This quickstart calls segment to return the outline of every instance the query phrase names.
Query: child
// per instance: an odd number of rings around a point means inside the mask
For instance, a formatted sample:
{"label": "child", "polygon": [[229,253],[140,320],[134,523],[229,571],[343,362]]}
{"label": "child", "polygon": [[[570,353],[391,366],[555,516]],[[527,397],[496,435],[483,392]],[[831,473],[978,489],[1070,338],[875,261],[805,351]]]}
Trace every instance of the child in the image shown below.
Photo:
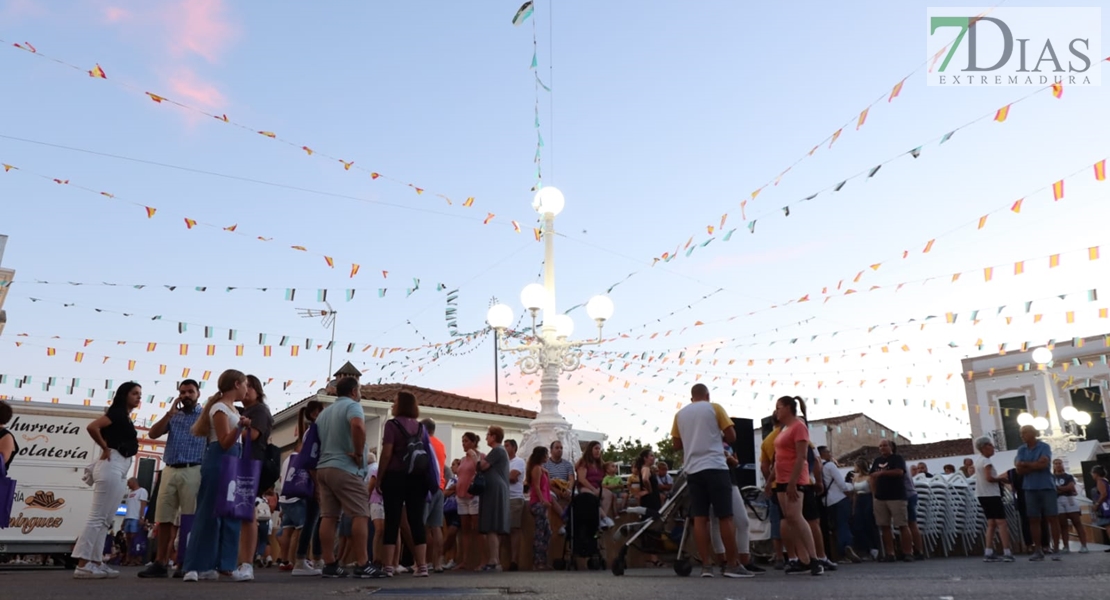
{"label": "child", "polygon": [[614,462],[609,462],[605,464],[605,476],[602,481],[602,487],[612,492],[615,498],[613,509],[614,514],[609,515],[612,519],[623,508],[625,491],[624,483],[618,472],[618,465]]}

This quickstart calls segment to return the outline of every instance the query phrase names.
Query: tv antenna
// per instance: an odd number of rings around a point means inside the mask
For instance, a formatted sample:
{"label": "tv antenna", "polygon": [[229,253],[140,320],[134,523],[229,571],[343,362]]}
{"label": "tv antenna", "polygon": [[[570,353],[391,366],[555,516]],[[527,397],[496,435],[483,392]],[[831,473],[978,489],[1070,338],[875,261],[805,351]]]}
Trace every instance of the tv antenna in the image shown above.
{"label": "tv antenna", "polygon": [[336,316],[337,312],[331,307],[330,303],[325,300],[326,310],[317,309],[301,308],[297,309],[299,315],[303,318],[320,318],[323,328],[331,328],[331,342],[329,345],[329,356],[328,379],[332,376],[336,326]]}

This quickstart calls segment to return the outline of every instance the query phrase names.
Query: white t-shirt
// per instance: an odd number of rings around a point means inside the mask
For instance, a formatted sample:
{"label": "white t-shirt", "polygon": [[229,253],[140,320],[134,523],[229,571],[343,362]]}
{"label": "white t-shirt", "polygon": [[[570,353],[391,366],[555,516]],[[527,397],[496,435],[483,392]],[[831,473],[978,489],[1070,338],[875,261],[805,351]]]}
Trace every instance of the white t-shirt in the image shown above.
{"label": "white t-shirt", "polygon": [[695,473],[712,470],[729,470],[723,449],[723,430],[734,425],[721,405],[705,401],[692,402],[683,408],[676,414],[672,430],[672,437],[680,438],[683,446],[684,462],[683,468],[685,473]]}
{"label": "white t-shirt", "polygon": [[510,460],[510,471],[517,471],[519,475],[517,482],[509,484],[509,499],[524,499],[524,484],[526,477],[526,462],[523,458],[517,457]]}
{"label": "white t-shirt", "polygon": [[141,487],[133,491],[129,490],[125,497],[126,511],[125,519],[139,519],[142,517],[141,512],[141,503],[148,501],[148,493],[145,489]]}
{"label": "white t-shirt", "polygon": [[218,412],[224,412],[233,428],[238,425],[240,416],[235,410],[222,402],[218,402],[212,406],[209,412],[209,417],[212,422],[208,437],[208,442],[214,442],[218,440],[216,429],[214,424],[215,416]]}
{"label": "white t-shirt", "polygon": [[[981,455],[974,460],[976,487],[976,497],[997,497],[1001,495],[1000,483],[991,483],[986,479],[987,473],[987,468],[992,466],[992,459]],[[1000,475],[995,468],[993,474],[996,478]]]}

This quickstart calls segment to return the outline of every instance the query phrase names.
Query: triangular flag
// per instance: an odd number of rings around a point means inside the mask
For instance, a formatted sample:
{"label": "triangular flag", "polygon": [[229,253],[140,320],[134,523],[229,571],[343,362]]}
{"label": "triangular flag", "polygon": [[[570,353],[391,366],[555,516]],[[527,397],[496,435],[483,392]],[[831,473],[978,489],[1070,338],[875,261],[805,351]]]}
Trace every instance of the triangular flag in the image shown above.
{"label": "triangular flag", "polygon": [[927,242],[927,243],[922,253],[926,253],[930,252],[934,244],[935,240],[936,239],[932,239]]}
{"label": "triangular flag", "polygon": [[98,78],[107,79],[105,73],[98,63],[96,64],[93,69],[88,71],[89,75],[94,78]]}
{"label": "triangular flag", "polygon": [[1023,199],[1018,199],[1011,207],[1011,211],[1015,213],[1020,213],[1021,208],[1023,201]]}
{"label": "triangular flag", "polygon": [[909,152],[915,159],[919,157],[921,154],[922,146],[921,148],[920,146],[913,149]]}
{"label": "triangular flag", "polygon": [[949,140],[954,135],[955,131],[956,130],[954,130],[950,132],[945,134],[941,139],[939,143],[939,144],[943,144]]}
{"label": "triangular flag", "polygon": [[984,215],[979,220],[977,229],[982,229],[985,225],[987,221],[988,215]]}
{"label": "triangular flag", "polygon": [[994,120],[997,122],[1003,122],[1007,119],[1011,105],[1007,105],[997,110]]}
{"label": "triangular flag", "polygon": [[859,130],[865,122],[869,111],[869,107],[861,112],[858,118],[857,125],[856,129]]}
{"label": "triangular flag", "polygon": [[1061,200],[1064,196],[1064,180],[1059,180],[1052,185],[1053,191],[1054,200],[1057,201]]}
{"label": "triangular flag", "polygon": [[1052,92],[1054,97],[1058,99],[1062,97],[1063,91],[1063,87],[1061,83],[1057,82],[1052,84]]}
{"label": "triangular flag", "polygon": [[898,97],[906,80],[902,80],[897,83],[893,88],[888,98],[888,102],[892,101],[894,98]]}
{"label": "triangular flag", "polygon": [[831,150],[832,145],[835,143],[842,133],[842,129],[838,129],[833,135],[832,133],[830,144],[829,142],[829,147]]}
{"label": "triangular flag", "polygon": [[1094,174],[1097,181],[1106,181],[1106,160],[1104,159],[1094,165]]}
{"label": "triangular flag", "polygon": [[352,264],[351,267],[350,278],[352,278],[359,272],[360,266],[359,264]]}
{"label": "triangular flag", "polygon": [[156,208],[150,207],[144,207],[146,211],[148,218],[153,218],[157,210]]}
{"label": "triangular flag", "polygon": [[194,220],[189,218],[185,218],[184,220],[186,225],[188,229],[192,229],[198,223]]}

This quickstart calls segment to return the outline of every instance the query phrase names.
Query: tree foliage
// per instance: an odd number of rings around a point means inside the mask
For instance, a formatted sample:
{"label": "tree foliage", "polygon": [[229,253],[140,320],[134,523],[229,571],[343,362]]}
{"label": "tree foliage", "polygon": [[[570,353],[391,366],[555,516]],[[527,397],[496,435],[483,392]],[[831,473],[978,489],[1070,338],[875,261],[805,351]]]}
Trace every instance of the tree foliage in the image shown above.
{"label": "tree foliage", "polygon": [[646,448],[652,448],[658,460],[665,461],[672,470],[680,467],[682,463],[682,452],[674,448],[673,443],[669,436],[652,445],[646,444],[639,439],[630,439],[620,438],[603,451],[603,459],[608,462],[615,462],[626,465],[632,465],[642,451]]}

